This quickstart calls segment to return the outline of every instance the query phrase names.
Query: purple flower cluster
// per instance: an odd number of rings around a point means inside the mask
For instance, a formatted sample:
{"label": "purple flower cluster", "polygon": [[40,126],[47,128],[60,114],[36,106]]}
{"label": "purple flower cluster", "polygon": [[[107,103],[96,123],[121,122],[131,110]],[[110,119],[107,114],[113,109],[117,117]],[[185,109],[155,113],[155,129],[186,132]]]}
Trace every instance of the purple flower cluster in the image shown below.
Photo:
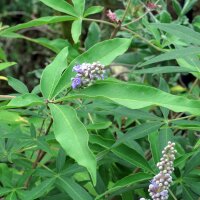
{"label": "purple flower cluster", "polygon": [[[175,157],[176,150],[174,149],[175,143],[173,143],[169,141],[167,146],[166,146],[162,152],[162,156],[163,155],[159,163],[158,161],[157,166],[160,171],[150,182],[149,189],[148,189],[150,197],[151,195],[152,200],[167,200],[169,196],[168,191],[169,188],[171,183],[172,183],[172,177],[171,175],[174,170],[173,164]],[[145,198],[140,198],[140,200],[145,200]]]}
{"label": "purple flower cluster", "polygon": [[84,87],[86,87],[90,85],[96,81],[94,80],[99,80],[104,79],[105,72],[104,67],[100,62],[95,62],[91,64],[89,63],[85,63],[77,65],[76,64],[73,68],[73,71],[77,73],[75,77],[73,78],[72,79],[72,88],[74,89]]}

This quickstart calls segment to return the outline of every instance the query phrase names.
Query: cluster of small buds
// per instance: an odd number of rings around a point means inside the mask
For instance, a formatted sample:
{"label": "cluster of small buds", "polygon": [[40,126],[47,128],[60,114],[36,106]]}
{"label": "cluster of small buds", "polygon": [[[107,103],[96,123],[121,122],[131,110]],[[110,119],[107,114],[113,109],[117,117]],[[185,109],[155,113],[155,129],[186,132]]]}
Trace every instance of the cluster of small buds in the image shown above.
{"label": "cluster of small buds", "polygon": [[[163,155],[159,163],[158,161],[157,166],[160,172],[156,175],[154,177],[150,182],[149,189],[148,189],[150,197],[151,195],[152,200],[167,200],[169,196],[168,191],[169,188],[171,183],[172,183],[172,177],[171,175],[174,170],[173,164],[175,157],[176,150],[174,149],[175,143],[173,143],[169,141],[167,146],[166,146],[162,152],[162,156]],[[140,198],[140,200],[145,200],[145,198]]]}
{"label": "cluster of small buds", "polygon": [[95,62],[91,64],[89,63],[85,63],[76,65],[73,67],[73,71],[77,73],[75,77],[73,78],[72,79],[72,87],[73,89],[86,87],[90,85],[96,81],[94,80],[99,80],[104,79],[105,73],[104,65],[103,65],[99,62]]}
{"label": "cluster of small buds", "polygon": [[110,21],[115,23],[119,23],[121,21],[117,18],[116,14],[109,9],[107,12],[107,16],[110,20]]}

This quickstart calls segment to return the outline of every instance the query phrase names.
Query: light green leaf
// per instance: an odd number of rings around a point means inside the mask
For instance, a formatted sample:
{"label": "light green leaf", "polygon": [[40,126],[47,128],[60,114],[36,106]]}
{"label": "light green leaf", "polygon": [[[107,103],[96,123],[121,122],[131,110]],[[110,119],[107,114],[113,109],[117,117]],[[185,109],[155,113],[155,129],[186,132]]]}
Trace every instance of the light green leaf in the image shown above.
{"label": "light green leaf", "polygon": [[136,183],[139,183],[143,181],[146,181],[152,178],[152,175],[151,175],[144,173],[136,173],[138,174],[133,174],[123,178],[115,183],[111,188],[104,193],[96,197],[98,198],[95,199],[100,199],[107,194],[113,193],[114,192],[122,188],[126,188]]}
{"label": "light green leaf", "polygon": [[93,7],[89,7],[86,11],[85,10],[84,17],[88,17],[87,16],[101,12],[104,8],[105,7],[99,6],[91,6]]}
{"label": "light green leaf", "polygon": [[115,38],[117,39],[107,40],[99,43],[95,45],[85,52],[73,60],[62,76],[58,85],[55,92],[57,94],[65,88],[67,82],[69,84],[71,83],[71,79],[74,75],[74,72],[72,72],[72,69],[75,64],[80,63],[86,62],[90,63],[98,61],[103,64],[107,65],[111,64],[114,59],[125,52],[128,49],[132,39],[127,39]]}
{"label": "light green leaf", "polygon": [[50,104],[50,108],[53,118],[54,122],[53,122],[55,138],[60,144],[67,154],[73,158],[81,165],[87,168],[92,178],[94,184],[96,184],[96,161],[95,157],[91,151],[88,146],[88,142],[89,138],[87,131],[85,127],[78,118],[76,112],[70,107],[65,105],[65,106]]}
{"label": "light green leaf", "polygon": [[85,127],[89,130],[98,130],[105,129],[109,128],[112,124],[112,122],[108,121],[109,122],[105,122],[93,123],[88,125]]}
{"label": "light green leaf", "polygon": [[[141,66],[143,66],[159,62],[175,59],[182,58],[192,55],[191,56],[198,54],[200,54],[200,47],[186,47],[188,48],[183,48],[179,49],[171,50],[170,51],[155,57],[143,63]],[[184,67],[183,65],[182,67]]]}
{"label": "light green leaf", "polygon": [[85,41],[85,45],[86,49],[88,49],[100,41],[100,35],[101,31],[100,28],[96,22],[92,22],[89,27],[88,33],[87,37]]}
{"label": "light green leaf", "polygon": [[16,108],[29,106],[40,105],[44,103],[43,99],[34,94],[24,94],[20,96],[17,96],[10,101],[5,107],[1,107],[4,108],[13,108],[17,107]]}
{"label": "light green leaf", "polygon": [[48,17],[43,17],[36,19],[32,20],[28,22],[16,25],[17,26],[10,27],[0,32],[0,36],[1,35],[7,36],[5,35],[9,33],[9,32],[13,32],[23,29],[32,27],[45,25],[48,24],[56,23],[66,21],[70,21],[75,19],[74,17],[68,16],[46,16]]}
{"label": "light green leaf", "polygon": [[190,44],[191,43],[195,44],[196,45],[200,45],[200,33],[197,32],[192,29],[185,26],[180,25],[176,24],[168,23],[153,23],[155,24],[151,24],[151,26],[158,28],[181,39],[186,42]]}
{"label": "light green leaf", "polygon": [[20,93],[24,94],[25,93],[29,93],[27,86],[22,82],[19,80],[12,77],[8,77],[8,84],[15,90]]}
{"label": "light green leaf", "polygon": [[81,19],[77,19],[79,20],[75,20],[72,24],[72,28],[71,31],[72,37],[74,41],[74,43],[77,43],[79,40],[80,34],[81,36],[82,24],[82,20]]}
{"label": "light green leaf", "polygon": [[76,11],[79,15],[79,16],[83,16],[83,15],[85,8],[85,0],[72,0],[74,5],[74,7]]}
{"label": "light green leaf", "polygon": [[16,64],[15,62],[2,62],[4,63],[0,63],[0,71],[12,66]]}
{"label": "light green leaf", "polygon": [[145,69],[137,70],[133,71],[133,74],[155,74],[170,73],[174,73],[189,72],[198,72],[198,71],[190,69],[184,68],[185,67],[171,66],[164,66],[160,67],[154,67]]}
{"label": "light green leaf", "polygon": [[55,10],[68,14],[74,16],[78,16],[73,6],[65,1],[66,0],[56,0],[58,1],[52,0],[39,0],[42,2],[46,5],[50,7]]}
{"label": "light green leaf", "polygon": [[60,178],[59,176],[56,182],[58,186],[58,187],[65,191],[73,200],[92,200],[92,198],[89,194],[88,192],[87,192],[78,184],[72,179],[70,178],[60,176]]}
{"label": "light green leaf", "polygon": [[193,8],[194,4],[198,2],[198,0],[185,0],[185,2],[181,12],[181,16],[185,15],[185,14],[191,10]]}
{"label": "light green leaf", "polygon": [[55,96],[54,91],[61,77],[63,71],[67,66],[68,47],[66,47],[58,54],[52,63],[45,68],[42,74],[40,85],[41,85],[41,89],[42,93],[45,98],[50,99],[54,97]]}
{"label": "light green leaf", "polygon": [[81,90],[75,91],[75,93],[70,95],[70,96],[59,99],[58,101],[61,101],[73,98],[81,97],[90,98],[104,98],[112,101],[116,103],[127,107],[133,109],[137,109],[155,105],[165,107],[172,110],[176,112],[188,112],[195,115],[200,115],[200,111],[199,109],[200,105],[200,101],[196,100],[189,99],[185,97],[173,95],[162,91],[156,88],[144,85],[138,84],[132,84],[121,82],[103,81],[99,81],[99,82],[85,89]]}

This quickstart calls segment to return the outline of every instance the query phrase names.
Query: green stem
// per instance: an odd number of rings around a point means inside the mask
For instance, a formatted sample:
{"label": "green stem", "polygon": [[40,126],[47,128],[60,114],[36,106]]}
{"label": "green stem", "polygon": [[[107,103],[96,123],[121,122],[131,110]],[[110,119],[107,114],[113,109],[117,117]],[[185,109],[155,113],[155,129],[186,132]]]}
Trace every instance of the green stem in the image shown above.
{"label": "green stem", "polygon": [[169,188],[169,191],[171,195],[174,200],[178,200],[177,199],[171,190]]}

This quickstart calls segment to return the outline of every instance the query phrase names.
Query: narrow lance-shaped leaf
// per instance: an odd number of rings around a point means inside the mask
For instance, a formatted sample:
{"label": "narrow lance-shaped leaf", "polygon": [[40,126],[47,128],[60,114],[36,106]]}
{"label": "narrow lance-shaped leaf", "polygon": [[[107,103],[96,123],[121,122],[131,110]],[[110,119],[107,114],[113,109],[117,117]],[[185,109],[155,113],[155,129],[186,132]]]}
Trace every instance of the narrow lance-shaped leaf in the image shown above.
{"label": "narrow lance-shaped leaf", "polygon": [[98,61],[103,65],[107,65],[111,64],[114,59],[125,52],[128,49],[131,42],[131,39],[125,39],[118,38],[114,39],[101,42],[95,45],[79,56],[72,61],[69,66],[63,74],[61,79],[60,80],[58,85],[56,88],[55,93],[57,94],[61,91],[66,87],[66,83],[69,84],[71,83],[71,79],[74,75],[74,72],[72,72],[72,69],[74,65],[83,63],[84,62],[90,63]]}
{"label": "narrow lance-shaped leaf", "polygon": [[144,137],[149,134],[153,132],[154,131],[158,130],[159,128],[162,124],[163,123],[156,122],[152,122],[150,123],[145,123],[137,126],[127,131],[127,133],[125,134],[117,140],[115,145],[118,145],[126,141],[128,141],[138,139]]}
{"label": "narrow lance-shaped leaf", "polygon": [[136,173],[138,174],[133,174],[125,177],[118,181],[108,190],[104,193],[98,196],[96,199],[100,199],[101,198],[107,194],[113,193],[114,192],[122,188],[124,188],[132,185],[136,183],[138,184],[140,182],[148,180],[152,178],[152,175],[144,173]]}
{"label": "narrow lance-shaped leaf", "polygon": [[20,93],[24,94],[25,93],[29,93],[27,86],[22,82],[19,80],[12,77],[8,77],[8,84],[15,90]]}
{"label": "narrow lance-shaped leaf", "polygon": [[[183,48],[179,49],[171,50],[170,51],[155,57],[143,63],[141,66],[143,66],[159,62],[170,60],[174,59],[183,58],[187,56],[192,56],[198,54],[200,54],[200,47],[186,47],[188,48]],[[182,67],[184,67],[183,65]]]}
{"label": "narrow lance-shaped leaf", "polygon": [[60,176],[62,177],[58,177],[57,182],[56,182],[59,188],[60,188],[66,192],[73,200],[92,200],[92,198],[87,191],[78,184],[71,178],[64,177]]}
{"label": "narrow lance-shaped leaf", "polygon": [[83,16],[84,11],[85,7],[85,0],[72,0],[74,5],[74,8],[79,15],[79,16]]}
{"label": "narrow lance-shaped leaf", "polygon": [[2,35],[6,37],[6,36],[9,32],[13,32],[23,29],[31,27],[40,26],[47,24],[58,23],[58,22],[69,21],[74,20],[75,18],[71,16],[46,16],[48,17],[43,17],[35,19],[25,23],[19,24],[15,26],[10,27],[0,32],[0,35]]}
{"label": "narrow lance-shaped leaf", "polygon": [[155,27],[167,32],[168,33],[178,37],[184,41],[189,42],[187,43],[192,43],[196,45],[200,45],[200,33],[196,32],[192,29],[181,25],[176,24],[162,23],[154,23],[150,25],[154,27]]}
{"label": "narrow lance-shaped leaf", "polygon": [[61,77],[61,75],[63,71],[67,66],[68,47],[66,47],[58,54],[52,63],[47,66],[44,70],[42,74],[40,85],[41,85],[41,90],[44,97],[50,99],[54,97],[54,91]]}
{"label": "narrow lance-shaped leaf", "polygon": [[67,1],[63,0],[56,0],[58,1],[52,0],[39,0],[42,2],[46,5],[50,7],[55,10],[68,14],[74,16],[78,16],[77,13],[74,8],[71,4],[67,3]]}
{"label": "narrow lance-shaped leaf", "polygon": [[12,66],[16,64],[15,62],[2,62],[4,63],[0,63],[0,71]]}
{"label": "narrow lance-shaped leaf", "polygon": [[104,81],[99,81],[99,82],[85,89],[79,91],[67,97],[62,98],[58,101],[64,100],[68,100],[67,99],[80,97],[99,98],[99,97],[108,99],[116,103],[133,109],[137,109],[155,105],[165,107],[172,110],[176,112],[188,112],[195,115],[200,115],[200,111],[199,109],[200,105],[200,101],[196,100],[189,99],[185,97],[178,96],[167,93],[155,88],[149,86],[137,84],[131,84],[122,82]]}
{"label": "narrow lance-shaped leaf", "polygon": [[88,146],[88,142],[89,138],[87,131],[85,127],[78,118],[76,113],[74,109],[68,106],[64,106],[52,104],[49,105],[53,118],[54,122],[53,122],[55,138],[60,144],[67,154],[73,158],[81,165],[87,168],[92,178],[94,184],[96,184],[96,161],[95,157],[91,151]]}
{"label": "narrow lance-shaped leaf", "polygon": [[74,43],[77,43],[79,40],[80,34],[81,36],[82,24],[82,20],[80,19],[76,20],[72,23],[72,30],[71,28],[72,37],[74,41]]}

